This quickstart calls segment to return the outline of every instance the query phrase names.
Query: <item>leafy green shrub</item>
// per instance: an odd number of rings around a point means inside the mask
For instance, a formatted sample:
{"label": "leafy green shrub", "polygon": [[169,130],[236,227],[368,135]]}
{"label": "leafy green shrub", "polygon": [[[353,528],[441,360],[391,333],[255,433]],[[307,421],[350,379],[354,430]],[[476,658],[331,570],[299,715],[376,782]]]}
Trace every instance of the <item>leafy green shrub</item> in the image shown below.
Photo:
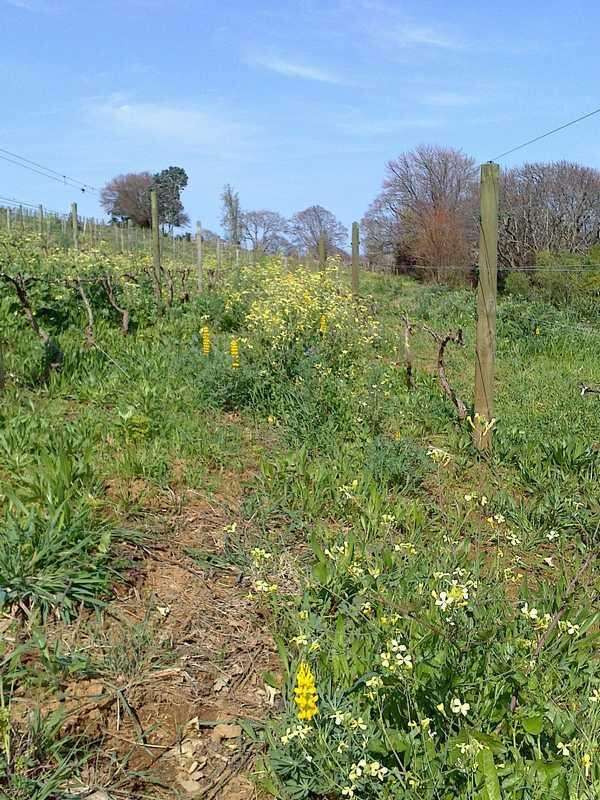
{"label": "leafy green shrub", "polygon": [[524,297],[529,297],[531,293],[531,284],[529,279],[525,273],[516,271],[510,271],[506,277],[504,284],[504,290],[506,294]]}

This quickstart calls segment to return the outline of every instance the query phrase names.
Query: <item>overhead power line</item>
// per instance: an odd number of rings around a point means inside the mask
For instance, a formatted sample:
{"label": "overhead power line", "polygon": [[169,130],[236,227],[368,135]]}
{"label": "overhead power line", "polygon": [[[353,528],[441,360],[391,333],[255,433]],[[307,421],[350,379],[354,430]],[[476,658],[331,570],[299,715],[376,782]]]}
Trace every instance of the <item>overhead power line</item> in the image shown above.
{"label": "overhead power line", "polygon": [[9,203],[12,205],[22,206],[29,207],[35,209],[39,208],[35,204],[25,201],[19,200],[15,198],[0,196],[0,201]]}
{"label": "overhead power line", "polygon": [[72,177],[66,173],[62,173],[39,163],[2,148],[0,148],[0,159],[8,162],[55,181],[81,190],[82,191],[98,192],[97,188]]}
{"label": "overhead power line", "polygon": [[510,149],[494,157],[491,161],[497,161],[502,158],[530,145],[552,135],[595,115],[600,113],[600,108],[596,109],[570,121],[558,127],[548,131]]}

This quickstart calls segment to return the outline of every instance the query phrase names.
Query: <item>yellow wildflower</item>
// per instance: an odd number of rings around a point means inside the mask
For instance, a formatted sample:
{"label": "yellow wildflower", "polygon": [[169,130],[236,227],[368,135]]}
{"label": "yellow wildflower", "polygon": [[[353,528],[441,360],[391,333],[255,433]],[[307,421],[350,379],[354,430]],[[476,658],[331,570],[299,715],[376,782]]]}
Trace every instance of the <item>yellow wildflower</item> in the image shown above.
{"label": "yellow wildflower", "polygon": [[295,702],[298,708],[298,718],[301,720],[311,720],[318,712],[318,708],[317,704],[318,698],[314,675],[310,667],[306,662],[302,662],[299,666],[296,677],[296,686],[294,690]]}
{"label": "yellow wildflower", "polygon": [[202,350],[204,356],[209,356],[211,349],[211,335],[208,326],[204,326],[201,330]]}
{"label": "yellow wildflower", "polygon": [[231,365],[233,369],[237,369],[240,365],[239,346],[239,340],[235,337],[231,339],[230,346]]}

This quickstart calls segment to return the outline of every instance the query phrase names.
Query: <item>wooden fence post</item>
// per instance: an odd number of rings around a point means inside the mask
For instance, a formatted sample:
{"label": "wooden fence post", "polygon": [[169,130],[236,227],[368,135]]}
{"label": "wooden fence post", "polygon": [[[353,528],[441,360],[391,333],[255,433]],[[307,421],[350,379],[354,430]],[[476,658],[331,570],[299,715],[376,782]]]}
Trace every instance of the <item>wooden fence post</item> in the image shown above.
{"label": "wooden fence post", "polygon": [[496,332],[497,264],[499,187],[499,165],[489,162],[481,166],[480,193],[480,228],[479,273],[477,296],[476,352],[475,373],[475,397],[474,444],[479,450],[490,451],[492,444],[492,423],[494,407],[494,391]]}
{"label": "wooden fence post", "polygon": [[151,193],[151,209],[152,231],[152,246],[155,295],[160,308],[162,305],[162,292],[161,269],[159,217],[158,208],[158,198],[156,190],[152,188]]}
{"label": "wooden fence post", "polygon": [[327,264],[326,241],[324,232],[321,232],[319,239],[318,246],[318,250],[319,266],[321,271],[325,273]]}
{"label": "wooden fence post", "polygon": [[217,286],[221,278],[222,266],[222,243],[221,239],[218,239],[216,245],[216,281]]}
{"label": "wooden fence post", "polygon": [[133,229],[133,224],[131,218],[127,218],[127,250],[130,254],[132,251]]}
{"label": "wooden fence post", "polygon": [[359,293],[359,226],[358,222],[353,222],[352,227],[352,273],[351,277],[352,293],[355,298],[357,298]]}
{"label": "wooden fence post", "polygon": [[201,222],[197,220],[196,227],[196,254],[197,276],[197,285],[198,293],[201,294],[203,290],[203,263],[202,240],[202,231]]}
{"label": "wooden fence post", "polygon": [[42,238],[44,234],[44,215],[43,206],[40,204],[38,207],[38,216],[39,234]]}
{"label": "wooden fence post", "polygon": [[73,247],[77,253],[79,249],[79,239],[78,218],[77,203],[73,202],[71,205],[71,218],[73,241]]}
{"label": "wooden fence post", "polygon": [[11,210],[7,206],[6,211],[6,221],[7,231],[10,232],[11,228]]}

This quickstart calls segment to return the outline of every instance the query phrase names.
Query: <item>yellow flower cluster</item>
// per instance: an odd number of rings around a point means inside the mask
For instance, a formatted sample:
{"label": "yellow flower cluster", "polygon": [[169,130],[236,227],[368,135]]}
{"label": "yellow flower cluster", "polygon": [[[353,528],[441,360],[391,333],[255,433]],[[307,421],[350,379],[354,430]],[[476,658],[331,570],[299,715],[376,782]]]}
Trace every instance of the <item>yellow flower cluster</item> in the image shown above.
{"label": "yellow flower cluster", "polygon": [[235,337],[231,339],[230,346],[231,365],[233,369],[239,368],[240,364],[239,344],[239,340]]}
{"label": "yellow flower cluster", "polygon": [[317,705],[318,697],[314,675],[309,665],[305,662],[301,662],[298,669],[296,679],[296,686],[294,690],[295,702],[298,708],[298,719],[310,721],[318,712],[318,707]]}
{"label": "yellow flower cluster", "polygon": [[376,324],[370,315],[367,306],[354,303],[351,294],[341,291],[335,282],[335,270],[322,274],[313,273],[301,268],[285,273],[275,258],[266,263],[258,265],[252,273],[252,283],[240,292],[240,297],[250,300],[247,321],[249,329],[274,348],[283,347],[308,333],[319,332],[348,333],[348,339],[367,342],[377,335]]}
{"label": "yellow flower cluster", "polygon": [[208,326],[204,326],[201,330],[202,350],[204,356],[209,356],[211,349],[211,335]]}

